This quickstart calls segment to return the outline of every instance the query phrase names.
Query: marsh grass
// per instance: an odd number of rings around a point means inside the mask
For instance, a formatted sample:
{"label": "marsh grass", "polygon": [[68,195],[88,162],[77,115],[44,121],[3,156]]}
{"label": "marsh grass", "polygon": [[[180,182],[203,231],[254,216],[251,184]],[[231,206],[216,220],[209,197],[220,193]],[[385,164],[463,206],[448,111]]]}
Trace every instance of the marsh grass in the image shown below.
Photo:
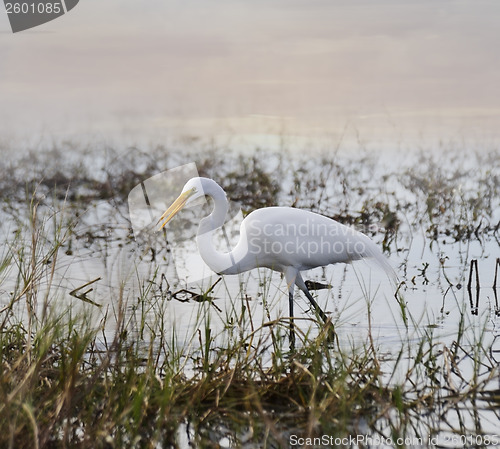
{"label": "marsh grass", "polygon": [[[448,346],[436,334],[434,328],[410,316],[404,306],[404,287],[400,291],[402,322],[411,325],[400,336],[400,343],[389,353],[380,348],[369,327],[365,338],[333,345],[326,331],[310,334],[299,326],[297,350],[290,351],[288,341],[289,319],[273,317],[268,308],[269,281],[261,278],[263,320],[255,320],[244,283],[230,307],[217,314],[224,326],[213,326],[210,300],[196,304],[194,332],[185,339],[179,328],[168,331],[168,292],[158,289],[159,270],[146,280],[137,272],[139,289],[130,296],[121,283],[112,295],[112,312],[68,296],[68,292],[54,280],[61,254],[76,251],[84,228],[90,233],[82,247],[95,249],[95,243],[114,239],[107,233],[98,240],[96,228],[74,221],[75,207],[81,215],[93,202],[111,199],[119,214],[131,182],[158,171],[158,166],[148,154],[131,152],[119,160],[123,170],[116,166],[93,178],[82,163],[71,176],[64,167],[54,167],[52,174],[35,170],[17,210],[12,201],[3,203],[4,213],[16,217],[0,259],[0,275],[3,300],[0,315],[0,446],[8,448],[217,447],[289,447],[292,434],[310,441],[325,434],[339,439],[353,435],[392,438],[390,446],[411,446],[404,438],[420,438],[425,448],[430,436],[485,434],[480,413],[488,409],[490,419],[498,419],[498,366],[486,337],[489,321],[473,326],[464,307]],[[434,161],[425,161],[407,176],[408,196],[400,197],[395,190],[377,196],[372,183],[356,165],[325,158],[319,176],[305,163],[293,173],[293,184],[277,184],[258,159],[236,158],[227,169],[227,182],[237,184],[252,173],[243,192],[232,191],[248,209],[287,200],[292,204],[325,213],[334,200],[338,202],[336,219],[368,227],[376,221],[386,224],[377,232],[387,250],[398,251],[404,223],[416,223],[433,242],[448,236],[456,240],[498,238],[498,224],[494,223],[497,204],[489,197],[498,193],[499,181],[480,174],[476,192],[464,189],[458,194],[450,187],[461,175],[448,176],[433,168]],[[217,154],[200,163],[202,174],[210,175],[217,166]],[[366,307],[369,315],[375,293],[365,290]],[[14,178],[4,189],[19,190]],[[316,192],[305,205],[305,192]],[[131,239],[126,233],[120,237],[123,244]],[[451,216],[460,227],[450,227]]]}
{"label": "marsh grass", "polygon": [[[442,426],[439,418],[456,409],[463,415],[472,414],[466,408],[470,402],[481,401],[495,407],[494,395],[485,388],[495,372],[492,366],[475,364],[473,377],[467,382],[460,372],[460,358],[467,354],[471,360],[482,360],[484,354],[471,354],[463,349],[459,334],[454,348],[443,348],[429,332],[409,347],[402,347],[392,368],[396,370],[398,362],[404,364],[405,376],[395,382],[384,370],[388,363],[372,344],[334,350],[324,334],[303,341],[296,353],[289,353],[283,336],[284,322],[264,322],[274,337],[263,340],[253,338],[258,332],[248,333],[244,339],[231,345],[215,345],[209,321],[197,332],[200,344],[177,349],[174,341],[156,343],[130,337],[123,327],[118,328],[112,341],[104,343],[97,330],[81,317],[69,319],[67,314],[50,316],[29,339],[21,323],[9,327],[1,333],[1,395],[0,416],[3,430],[0,439],[2,447],[179,447],[186,431],[190,443],[204,447],[213,447],[225,438],[234,446],[287,447],[290,434],[310,438],[325,434],[340,437],[356,434],[381,435],[395,439],[411,435],[425,439]],[[484,352],[480,340],[471,347],[473,351]],[[267,350],[273,354],[272,364],[266,361]],[[451,377],[462,379],[465,385],[457,385]],[[488,367],[490,376],[480,375]]]}

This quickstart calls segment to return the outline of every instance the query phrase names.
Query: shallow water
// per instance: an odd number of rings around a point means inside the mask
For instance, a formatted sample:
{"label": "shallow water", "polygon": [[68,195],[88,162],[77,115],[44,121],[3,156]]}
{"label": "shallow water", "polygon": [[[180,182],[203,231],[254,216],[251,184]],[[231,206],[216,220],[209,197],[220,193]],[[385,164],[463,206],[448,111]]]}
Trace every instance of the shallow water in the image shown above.
{"label": "shallow water", "polygon": [[[369,157],[340,159],[330,166],[326,157],[321,160],[309,159],[295,166],[295,171],[280,172],[281,190],[277,198],[280,204],[292,204],[326,214],[341,212],[348,220],[365,210],[375,218],[355,225],[388,249],[386,253],[398,277],[396,286],[375,263],[362,261],[316,269],[304,273],[304,278],[332,285],[327,289],[315,291],[314,295],[334,324],[342,348],[362,348],[373,343],[384,356],[381,367],[389,382],[397,384],[403,380],[415,356],[414,351],[425,335],[430,334],[445,354],[453,349],[460,355],[457,369],[449,372],[458,389],[464,387],[475,375],[474,364],[484,362],[483,378],[491,374],[491,367],[500,362],[500,314],[496,291],[492,288],[496,270],[496,258],[500,256],[498,226],[500,215],[498,197],[486,198],[495,188],[499,167],[494,163],[486,168],[474,157],[456,165],[472,175],[453,178],[453,167],[436,168],[432,157],[420,163],[429,165],[430,185],[411,189],[412,183],[425,183],[426,167],[405,172],[412,163],[395,170],[384,157],[377,161]],[[220,277],[205,271],[193,240],[197,221],[207,211],[189,212],[178,222],[182,229],[167,229],[166,234],[151,233],[144,238],[134,234],[125,203],[102,199],[89,202],[82,211],[77,201],[55,204],[47,201],[38,208],[39,217],[80,216],[58,255],[54,270],[41,269],[38,308],[44,308],[44,293],[50,288],[50,307],[70,307],[93,314],[96,326],[104,326],[103,333],[111,340],[123,307],[126,312],[125,323],[130,334],[141,333],[144,346],[148,341],[148,323],[161,323],[167,340],[175,335],[178,348],[196,351],[199,342],[197,330],[206,326],[211,328],[214,348],[221,347],[270,321],[281,318],[279,330],[286,340],[288,333],[288,301],[285,282],[279,274],[264,268],[235,276],[226,276],[212,289],[212,302],[188,300],[191,294],[208,290]],[[443,405],[443,415],[447,420],[438,436],[445,447],[454,447],[444,431],[463,427],[492,434],[498,431],[499,417],[495,410],[474,403],[469,411],[458,412],[450,405]],[[14,211],[3,203],[2,237],[13,253],[32,244],[23,204]],[[295,313],[299,347],[319,333],[320,329],[305,297],[296,290]],[[13,264],[3,272],[1,308],[7,305],[19,279],[19,267]],[[221,249],[233,246],[238,237],[239,215],[232,225],[228,225],[218,244]],[[41,253],[50,246],[54,222],[47,218],[39,246]],[[390,214],[375,215],[382,209],[396,212],[400,222],[396,231],[389,232],[385,221]],[[265,162],[270,174],[280,170],[280,154],[271,154]],[[264,347],[272,348],[268,328],[263,327],[257,334]],[[468,292],[471,261],[476,259],[480,282],[477,290],[475,272]],[[407,347],[405,362],[393,363],[401,347]],[[482,196],[489,200],[489,205],[476,206],[469,199]],[[429,215],[424,202],[435,201],[438,214]],[[26,315],[26,306],[20,301],[15,306],[18,315]],[[485,354],[470,354],[479,340]],[[500,388],[497,374],[488,385],[493,390]],[[405,315],[395,295],[396,290],[405,307]],[[465,238],[461,233],[470,228],[477,229]],[[221,172],[229,172],[235,167],[218,167]],[[16,242],[12,237],[19,228],[22,232]],[[176,232],[183,232],[184,238],[176,239]],[[424,189],[438,191],[434,197]],[[90,165],[104,162],[93,158]],[[89,282],[93,283],[74,292]]]}

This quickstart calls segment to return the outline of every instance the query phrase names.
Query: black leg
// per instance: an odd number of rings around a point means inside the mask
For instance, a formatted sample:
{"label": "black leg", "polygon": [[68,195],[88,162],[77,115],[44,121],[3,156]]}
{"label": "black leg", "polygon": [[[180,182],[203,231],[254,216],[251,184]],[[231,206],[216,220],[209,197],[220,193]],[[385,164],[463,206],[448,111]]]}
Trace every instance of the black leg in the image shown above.
{"label": "black leg", "polygon": [[322,309],[319,306],[310,293],[306,288],[304,292],[306,296],[309,300],[315,311],[321,318],[325,324],[328,318]]}
{"label": "black leg", "polygon": [[293,309],[294,304],[293,303],[293,286],[292,286],[289,291],[289,305],[290,327],[290,347],[293,351],[295,348],[295,333],[293,315],[294,314]]}
{"label": "black leg", "polygon": [[[334,328],[333,324],[322,309],[319,306],[309,291],[299,271],[292,272],[294,273],[286,272],[285,273],[286,276],[288,273],[287,280],[289,289],[289,293],[294,291],[290,289],[293,282],[303,291],[310,302],[315,311],[316,315],[320,317],[325,324],[325,326],[322,332],[326,332],[328,340],[333,341],[338,341]],[[293,296],[289,296],[290,298]]]}
{"label": "black leg", "polygon": [[319,315],[323,321],[326,325],[323,332],[326,332],[328,341],[335,342],[339,345],[338,338],[335,331],[333,324],[328,318],[324,312],[319,306],[310,293],[307,288],[303,289],[305,294],[314,308],[317,315]]}

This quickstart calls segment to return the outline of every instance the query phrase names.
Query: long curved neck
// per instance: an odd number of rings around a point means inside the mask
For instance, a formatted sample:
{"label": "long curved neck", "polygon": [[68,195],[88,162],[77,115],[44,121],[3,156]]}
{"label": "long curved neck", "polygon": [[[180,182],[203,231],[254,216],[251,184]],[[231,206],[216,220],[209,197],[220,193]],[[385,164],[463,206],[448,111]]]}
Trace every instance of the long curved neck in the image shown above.
{"label": "long curved neck", "polygon": [[199,227],[196,239],[200,255],[206,264],[215,272],[220,274],[229,273],[234,266],[234,262],[231,253],[222,253],[216,250],[213,243],[213,237],[214,231],[223,226],[228,209],[228,203],[225,192],[215,181],[207,178],[200,178],[201,182],[201,186],[205,194],[213,199],[214,207],[211,214],[200,221]]}

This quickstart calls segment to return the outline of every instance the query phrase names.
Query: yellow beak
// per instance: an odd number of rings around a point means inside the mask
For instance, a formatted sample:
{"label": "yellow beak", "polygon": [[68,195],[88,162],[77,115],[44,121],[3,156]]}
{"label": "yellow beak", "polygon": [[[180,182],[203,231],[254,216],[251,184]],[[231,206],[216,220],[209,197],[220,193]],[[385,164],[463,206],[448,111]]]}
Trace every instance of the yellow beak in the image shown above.
{"label": "yellow beak", "polygon": [[157,230],[160,230],[180,211],[185,205],[188,199],[194,194],[194,190],[189,190],[182,193],[163,214],[158,221],[157,224],[164,220],[165,220]]}

